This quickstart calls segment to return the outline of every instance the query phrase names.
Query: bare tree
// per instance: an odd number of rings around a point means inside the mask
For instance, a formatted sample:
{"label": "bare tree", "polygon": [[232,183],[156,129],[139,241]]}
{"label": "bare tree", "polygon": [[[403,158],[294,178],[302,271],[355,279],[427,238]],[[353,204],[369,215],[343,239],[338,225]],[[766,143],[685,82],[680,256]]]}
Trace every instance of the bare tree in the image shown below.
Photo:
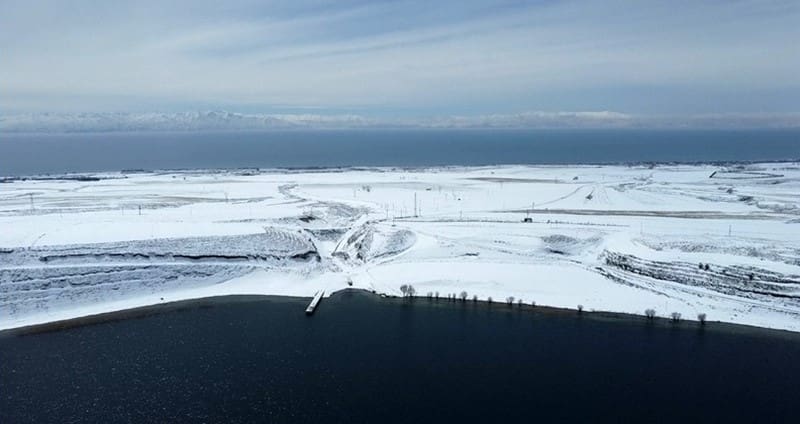
{"label": "bare tree", "polygon": [[413,298],[416,294],[416,290],[413,286],[409,285],[407,290],[407,294],[408,296]]}
{"label": "bare tree", "polygon": [[703,325],[704,325],[706,321],[706,314],[704,313],[699,313],[697,316],[698,320],[702,326]]}
{"label": "bare tree", "polygon": [[490,295],[487,299],[487,301],[490,305],[491,304],[493,300],[491,296]]}
{"label": "bare tree", "polygon": [[477,302],[478,298],[478,296],[477,295],[473,295],[472,300],[473,302]]}
{"label": "bare tree", "polygon": [[439,293],[437,290],[435,293],[435,299],[438,300],[439,298]]}
{"label": "bare tree", "polygon": [[427,297],[428,299],[432,299],[433,296],[433,292],[427,292]]}
{"label": "bare tree", "polygon": [[580,305],[577,305],[577,309],[579,313],[582,313],[583,309],[584,308],[582,304],[578,304]]}
{"label": "bare tree", "polygon": [[466,291],[462,291],[460,294],[460,298],[462,302],[466,301],[467,297],[468,297],[468,293]]}
{"label": "bare tree", "polygon": [[520,308],[523,304],[523,300],[522,299],[518,299],[518,305]]}
{"label": "bare tree", "polygon": [[672,312],[671,315],[670,315],[673,322],[677,322],[680,321],[681,317],[681,314],[678,312]]}
{"label": "bare tree", "polygon": [[653,309],[651,308],[645,310],[645,314],[648,319],[652,319],[655,317],[656,313],[657,312]]}
{"label": "bare tree", "polygon": [[534,307],[536,306],[536,302],[535,301],[531,301],[531,306]]}
{"label": "bare tree", "polygon": [[510,296],[506,298],[506,302],[508,306],[512,306],[513,303],[515,299],[513,296]]}

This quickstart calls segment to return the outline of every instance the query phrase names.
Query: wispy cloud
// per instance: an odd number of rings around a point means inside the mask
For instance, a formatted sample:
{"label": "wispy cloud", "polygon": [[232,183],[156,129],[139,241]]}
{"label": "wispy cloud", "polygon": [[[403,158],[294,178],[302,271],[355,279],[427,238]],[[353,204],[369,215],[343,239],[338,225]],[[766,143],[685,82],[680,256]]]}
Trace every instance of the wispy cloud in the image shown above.
{"label": "wispy cloud", "polygon": [[158,110],[177,111],[211,108],[258,112],[314,107],[337,113],[356,110],[365,115],[389,115],[396,119],[413,116],[508,114],[518,110],[622,110],[632,114],[677,115],[798,112],[800,92],[800,52],[795,41],[800,38],[800,4],[793,1],[676,1],[672,2],[584,1],[340,1],[271,1],[111,2],[42,0],[37,2],[8,0],[0,3],[0,50],[4,53],[0,72],[0,108],[17,112],[136,111]]}

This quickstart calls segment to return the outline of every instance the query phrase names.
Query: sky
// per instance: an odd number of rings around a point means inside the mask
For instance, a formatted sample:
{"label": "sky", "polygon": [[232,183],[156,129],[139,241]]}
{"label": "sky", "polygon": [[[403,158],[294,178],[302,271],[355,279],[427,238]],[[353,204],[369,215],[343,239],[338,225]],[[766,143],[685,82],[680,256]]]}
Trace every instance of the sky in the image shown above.
{"label": "sky", "polygon": [[451,0],[429,1],[206,1],[176,1],[0,0],[0,107],[5,113],[172,112],[223,110],[241,113],[354,114],[383,118],[502,114],[536,111],[552,113],[606,111],[645,116],[731,114],[767,116],[800,113],[800,1],[553,1]]}

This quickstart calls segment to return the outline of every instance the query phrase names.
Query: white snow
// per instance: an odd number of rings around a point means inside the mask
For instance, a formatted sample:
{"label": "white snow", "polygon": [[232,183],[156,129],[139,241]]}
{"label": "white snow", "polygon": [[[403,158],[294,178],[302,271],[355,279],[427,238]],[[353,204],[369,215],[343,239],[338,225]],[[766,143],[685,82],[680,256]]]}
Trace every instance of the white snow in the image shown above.
{"label": "white snow", "polygon": [[462,292],[499,301],[510,296],[540,305],[642,314],[651,307],[662,317],[679,311],[686,320],[705,312],[710,320],[800,331],[800,163],[769,163],[740,166],[519,166],[415,169],[371,169],[294,172],[178,172],[99,175],[100,181],[26,179],[0,184],[0,330],[184,299],[240,294],[310,296],[322,289],[328,294],[351,286],[390,295],[400,295],[401,284],[413,284],[418,295],[439,292],[441,296]]}

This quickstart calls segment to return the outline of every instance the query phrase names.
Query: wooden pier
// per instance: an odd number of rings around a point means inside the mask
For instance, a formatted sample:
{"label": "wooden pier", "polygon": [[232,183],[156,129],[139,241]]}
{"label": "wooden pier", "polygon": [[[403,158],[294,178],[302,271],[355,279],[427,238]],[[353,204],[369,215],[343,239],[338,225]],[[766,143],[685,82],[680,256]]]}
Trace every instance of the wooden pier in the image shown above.
{"label": "wooden pier", "polygon": [[315,310],[322,298],[324,294],[324,290],[319,290],[314,296],[312,300],[308,306],[305,311],[306,314],[309,315],[313,314]]}

